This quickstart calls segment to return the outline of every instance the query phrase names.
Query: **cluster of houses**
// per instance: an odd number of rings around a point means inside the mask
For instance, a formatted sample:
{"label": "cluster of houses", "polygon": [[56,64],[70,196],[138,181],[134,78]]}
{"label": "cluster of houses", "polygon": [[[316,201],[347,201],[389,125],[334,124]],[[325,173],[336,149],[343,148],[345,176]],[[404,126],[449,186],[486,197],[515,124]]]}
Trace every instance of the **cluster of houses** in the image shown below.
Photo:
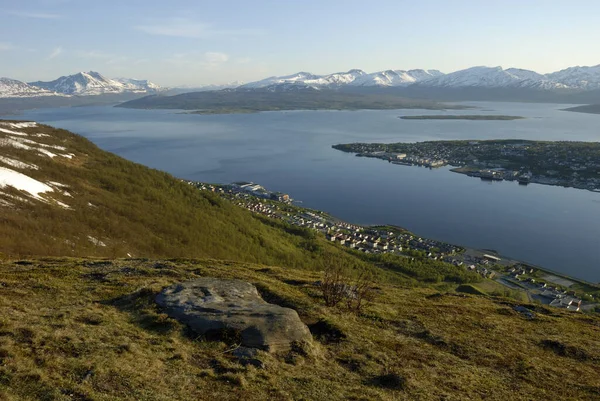
{"label": "cluster of houses", "polygon": [[403,248],[401,244],[397,243],[393,237],[393,233],[387,233],[392,239],[387,238],[385,239],[378,235],[370,235],[366,233],[357,232],[346,234],[332,230],[325,235],[331,242],[337,242],[342,245],[367,253],[401,252],[402,252]]}
{"label": "cluster of houses", "polygon": [[572,295],[568,294],[567,291],[561,291],[555,288],[551,288],[544,290],[540,295],[550,300],[550,306],[562,308],[572,311],[579,311],[583,300],[577,298]]}
{"label": "cluster of houses", "polygon": [[293,200],[286,194],[279,192],[275,192],[269,191],[262,186],[251,182],[241,182],[239,183],[235,183],[225,186],[226,190],[235,193],[244,192],[255,196],[259,198],[274,200],[289,203]]}
{"label": "cluster of houses", "polygon": [[487,265],[491,262],[499,262],[500,258],[487,254],[480,257],[469,255],[462,255],[462,260],[456,258],[452,256],[445,257],[445,261],[452,264],[456,266],[464,266],[471,271],[476,272],[480,275],[485,278],[494,278],[496,273],[492,270],[488,269]]}
{"label": "cluster of houses", "polygon": [[457,254],[462,248],[453,245],[415,236],[409,233],[400,233],[378,228],[367,228],[340,221],[329,216],[304,210],[291,213],[285,208],[285,204],[279,205],[275,203],[264,203],[243,192],[232,193],[237,204],[253,212],[274,218],[279,218],[293,225],[315,230],[321,232],[331,241],[350,248],[367,253],[401,253],[408,249],[422,252],[428,257],[435,260],[446,260],[447,256]]}
{"label": "cluster of houses", "polygon": [[251,182],[242,182],[225,185],[216,185],[199,182],[185,181],[190,185],[196,186],[199,189],[217,193],[234,195],[243,194],[247,194],[259,198],[273,200],[286,203],[291,203],[293,200],[286,194],[279,192],[273,192],[266,189],[262,186]]}
{"label": "cluster of houses", "polygon": [[582,144],[563,142],[529,142],[479,141],[462,142],[452,141],[431,141],[427,142],[395,144],[360,144],[334,145],[334,148],[347,152],[354,152],[359,156],[380,158],[396,164],[436,167],[448,164],[455,166],[470,166],[479,170],[468,172],[471,176],[494,180],[516,180],[524,184],[529,182],[550,185],[560,185],[600,192],[600,149],[598,143]]}

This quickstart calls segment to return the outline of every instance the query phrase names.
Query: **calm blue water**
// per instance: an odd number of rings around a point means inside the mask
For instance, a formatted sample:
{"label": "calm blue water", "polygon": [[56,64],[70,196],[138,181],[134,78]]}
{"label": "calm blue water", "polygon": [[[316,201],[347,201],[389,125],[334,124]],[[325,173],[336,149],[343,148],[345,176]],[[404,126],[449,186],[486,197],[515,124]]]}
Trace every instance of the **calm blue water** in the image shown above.
{"label": "calm blue water", "polygon": [[305,206],[326,211],[345,220],[361,224],[387,223],[402,226],[424,236],[477,248],[495,249],[503,254],[595,282],[600,281],[600,193],[538,185],[521,186],[510,182],[486,182],[442,169],[435,170],[394,165],[378,160],[360,158],[331,149],[332,144],[352,142],[384,142],[447,139],[486,139],[507,138],[600,141],[600,116],[559,111],[561,105],[471,102],[481,109],[464,111],[463,114],[490,113],[526,116],[526,120],[506,121],[467,121],[399,120],[398,115],[440,114],[435,111],[413,110],[387,111],[302,111],[233,115],[185,115],[172,111],[134,110],[105,107],[46,109],[26,112],[21,117],[67,129],[85,136],[104,149],[124,157],[187,179],[224,183],[241,180],[254,181],[270,189],[283,191],[304,202]]}

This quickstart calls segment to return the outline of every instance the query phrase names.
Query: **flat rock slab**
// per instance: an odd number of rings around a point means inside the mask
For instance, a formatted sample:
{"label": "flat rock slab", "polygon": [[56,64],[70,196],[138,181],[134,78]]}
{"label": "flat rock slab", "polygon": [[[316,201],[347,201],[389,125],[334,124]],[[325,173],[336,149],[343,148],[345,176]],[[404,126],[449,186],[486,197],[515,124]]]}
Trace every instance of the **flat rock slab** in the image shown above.
{"label": "flat rock slab", "polygon": [[240,336],[242,346],[262,349],[266,351],[273,352],[289,350],[292,342],[310,342],[312,337],[308,328],[299,318],[297,312],[291,309],[268,303],[262,299],[255,286],[245,281],[211,278],[201,278],[195,280],[174,285],[166,288],[156,297],[156,301],[170,317],[174,318],[187,325],[199,335],[215,335],[233,332]]}

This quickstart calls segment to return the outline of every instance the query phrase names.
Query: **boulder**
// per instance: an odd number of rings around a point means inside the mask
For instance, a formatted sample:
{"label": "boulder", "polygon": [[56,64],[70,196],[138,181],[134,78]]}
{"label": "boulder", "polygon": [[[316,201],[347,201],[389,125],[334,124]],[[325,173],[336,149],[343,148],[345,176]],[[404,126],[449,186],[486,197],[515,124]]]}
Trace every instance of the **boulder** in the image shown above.
{"label": "boulder", "polygon": [[247,282],[239,280],[208,278],[202,278],[174,285],[166,288],[156,297],[156,301],[170,317],[174,318],[189,326],[196,333],[207,337],[218,336],[224,333],[235,336],[244,347],[258,348],[269,352],[288,351],[294,342],[310,342],[312,338],[309,329],[299,318],[297,312],[291,309],[268,303],[262,299],[255,286]]}

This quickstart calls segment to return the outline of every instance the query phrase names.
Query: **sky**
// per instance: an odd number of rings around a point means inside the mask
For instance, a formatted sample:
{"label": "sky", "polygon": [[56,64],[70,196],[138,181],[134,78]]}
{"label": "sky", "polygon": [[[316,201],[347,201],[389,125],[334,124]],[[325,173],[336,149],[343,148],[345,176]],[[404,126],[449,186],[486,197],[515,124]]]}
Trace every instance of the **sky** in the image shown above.
{"label": "sky", "polygon": [[148,79],[162,86],[221,84],[235,81],[248,82],[274,75],[286,75],[301,71],[323,74],[358,68],[370,72],[391,69],[438,69],[446,73],[478,65],[526,68],[545,74],[576,65],[600,65],[598,41],[600,37],[600,0],[586,0],[380,0],[376,2],[348,0],[160,0],[0,0],[0,77],[8,77],[24,81],[49,80],[81,71],[97,71],[106,76]]}

